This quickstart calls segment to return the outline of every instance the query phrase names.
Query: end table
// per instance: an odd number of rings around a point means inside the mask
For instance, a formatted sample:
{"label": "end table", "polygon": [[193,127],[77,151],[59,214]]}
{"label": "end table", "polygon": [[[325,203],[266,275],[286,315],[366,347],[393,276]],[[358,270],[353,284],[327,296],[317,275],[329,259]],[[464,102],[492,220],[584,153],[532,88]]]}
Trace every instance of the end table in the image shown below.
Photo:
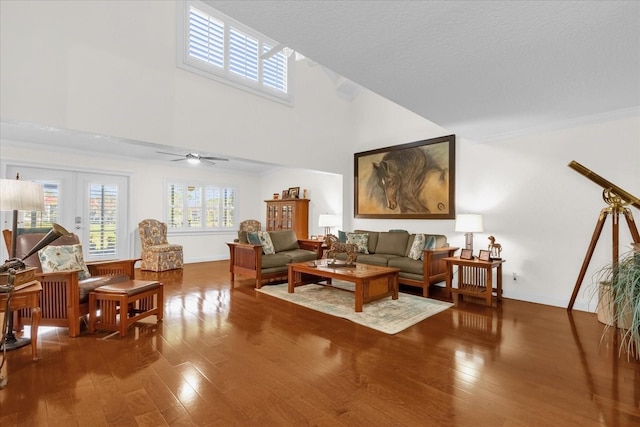
{"label": "end table", "polygon": [[[485,305],[492,306],[492,298],[494,291],[498,302],[502,299],[502,265],[506,260],[498,260],[482,261],[476,258],[469,260],[456,257],[448,257],[443,259],[446,264],[447,271],[446,280],[446,290],[449,298],[452,298],[452,293],[457,294],[459,299],[464,295],[468,295],[485,299]],[[458,288],[452,288],[453,274],[453,266],[458,266]],[[494,283],[493,269],[496,269],[495,282],[495,288]]]}

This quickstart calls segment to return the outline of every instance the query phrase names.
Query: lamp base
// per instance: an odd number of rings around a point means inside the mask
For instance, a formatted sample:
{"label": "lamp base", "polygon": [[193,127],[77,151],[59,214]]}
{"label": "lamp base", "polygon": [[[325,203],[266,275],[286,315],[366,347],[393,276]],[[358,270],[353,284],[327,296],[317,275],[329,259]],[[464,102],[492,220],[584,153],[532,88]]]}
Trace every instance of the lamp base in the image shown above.
{"label": "lamp base", "polygon": [[465,249],[473,250],[473,234],[472,232],[469,232],[465,233]]}
{"label": "lamp base", "polygon": [[17,338],[12,334],[7,336],[4,344],[0,347],[0,351],[4,351],[6,348],[6,351],[12,351],[21,348],[30,344],[32,339],[24,337]]}

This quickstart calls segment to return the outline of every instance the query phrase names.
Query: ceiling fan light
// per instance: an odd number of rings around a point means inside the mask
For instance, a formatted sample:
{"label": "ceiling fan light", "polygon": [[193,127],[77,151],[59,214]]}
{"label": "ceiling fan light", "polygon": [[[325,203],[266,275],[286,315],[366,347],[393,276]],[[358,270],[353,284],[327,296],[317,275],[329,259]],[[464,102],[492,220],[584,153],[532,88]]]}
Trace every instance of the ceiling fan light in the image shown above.
{"label": "ceiling fan light", "polygon": [[190,157],[186,159],[188,163],[193,164],[198,164],[200,163],[200,159],[196,157]]}

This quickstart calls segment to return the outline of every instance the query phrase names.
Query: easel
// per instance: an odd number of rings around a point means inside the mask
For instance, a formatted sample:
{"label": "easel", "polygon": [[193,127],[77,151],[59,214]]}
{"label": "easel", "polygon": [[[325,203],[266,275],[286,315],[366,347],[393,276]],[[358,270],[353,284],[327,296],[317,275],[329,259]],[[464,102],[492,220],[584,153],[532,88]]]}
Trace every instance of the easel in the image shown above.
{"label": "easel", "polygon": [[621,212],[625,217],[626,221],[632,236],[634,243],[640,243],[640,236],[631,212],[626,206],[633,203],[624,203],[621,197],[614,193],[612,188],[603,190],[603,199],[609,206],[601,211],[589,246],[573,291],[567,310],[571,312],[594,251],[596,245],[601,233],[608,215],[611,214],[613,222],[612,227],[612,265],[617,264],[619,256],[619,221]]}

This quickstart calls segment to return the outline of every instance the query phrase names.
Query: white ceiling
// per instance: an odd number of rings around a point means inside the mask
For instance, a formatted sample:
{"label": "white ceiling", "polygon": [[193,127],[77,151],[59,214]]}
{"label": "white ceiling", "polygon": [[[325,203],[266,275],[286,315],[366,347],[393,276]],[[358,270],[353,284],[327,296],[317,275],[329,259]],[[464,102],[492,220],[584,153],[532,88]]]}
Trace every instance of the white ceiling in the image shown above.
{"label": "white ceiling", "polygon": [[[171,162],[176,166],[195,167],[185,161],[177,161],[177,155],[186,155],[189,151],[200,155],[227,158],[229,161],[214,161],[215,166],[204,162],[196,166],[205,168],[214,167],[221,170],[260,174],[278,165],[227,156],[220,153],[205,152],[167,146],[143,141],[139,141],[52,127],[33,124],[2,121],[0,125],[0,133],[4,143],[22,146],[28,145],[36,147],[40,145],[53,146],[60,150],[75,152],[85,152],[89,149],[92,153],[110,157],[127,157],[149,161],[164,162]],[[160,152],[174,153],[176,156],[158,153]]]}
{"label": "white ceiling", "polygon": [[223,1],[208,0],[211,6],[351,80],[459,135],[477,140],[539,128],[587,116],[638,109],[640,105],[640,2],[634,1]]}

